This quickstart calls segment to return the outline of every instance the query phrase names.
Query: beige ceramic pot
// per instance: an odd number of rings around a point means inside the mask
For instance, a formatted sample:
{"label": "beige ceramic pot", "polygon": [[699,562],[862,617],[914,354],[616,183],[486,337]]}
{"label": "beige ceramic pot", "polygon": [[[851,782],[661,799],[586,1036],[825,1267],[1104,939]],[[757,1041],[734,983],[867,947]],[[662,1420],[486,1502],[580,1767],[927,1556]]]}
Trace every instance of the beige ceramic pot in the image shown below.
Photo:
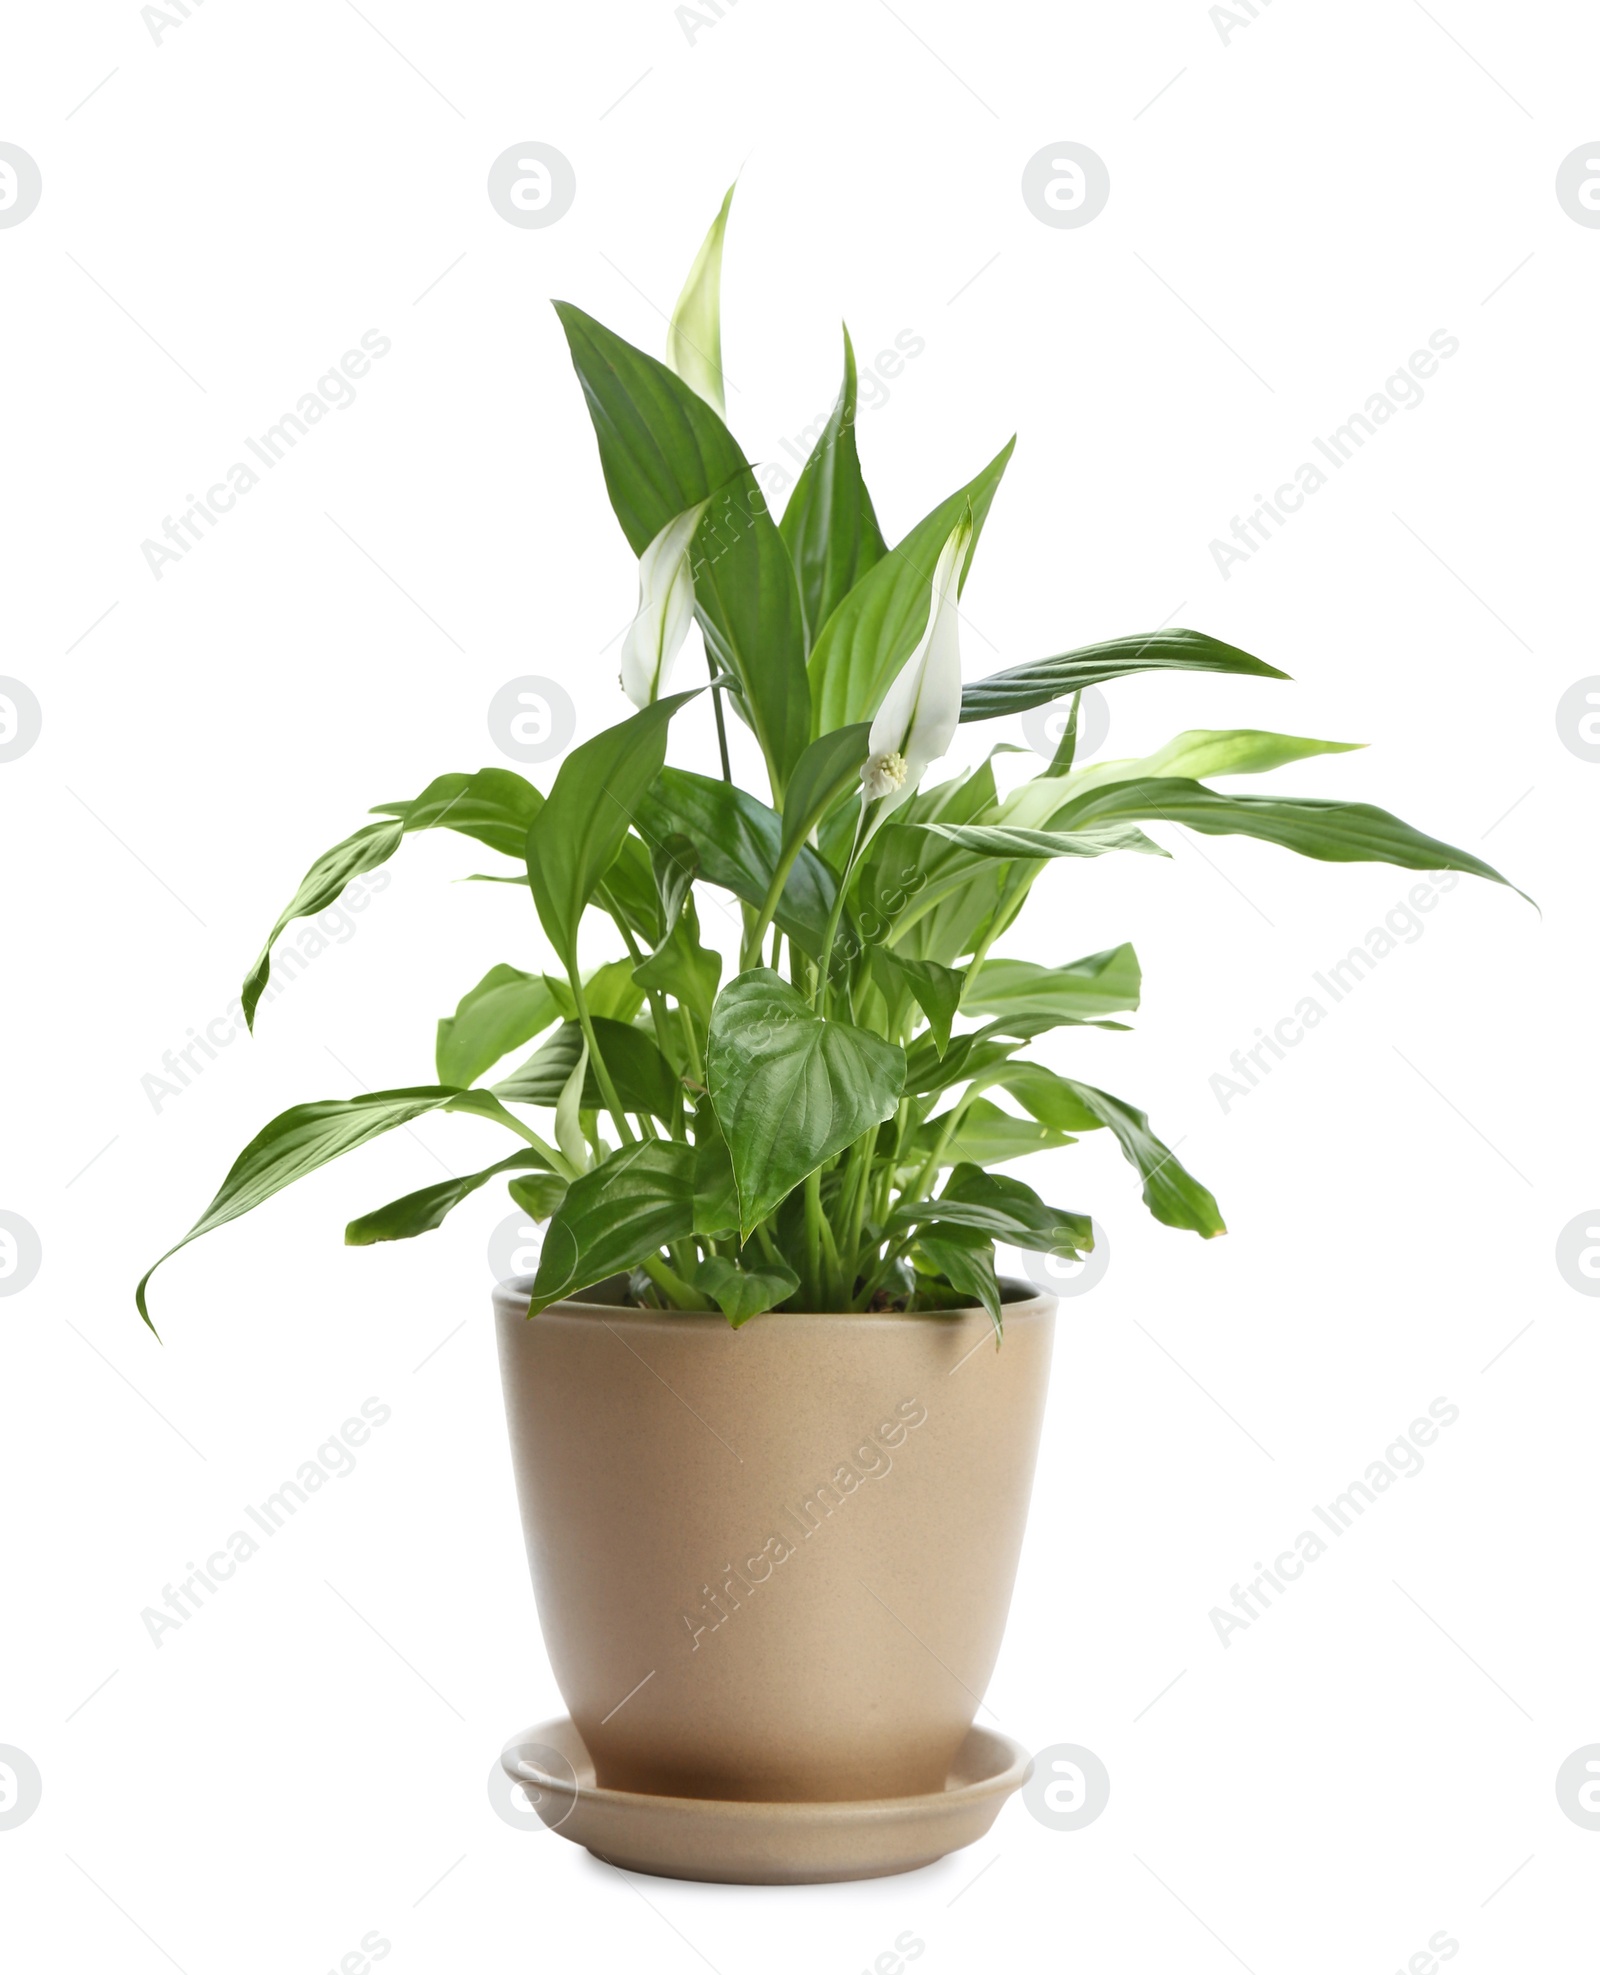
{"label": "beige ceramic pot", "polygon": [[501,1369],[522,1519],[543,1633],[557,1681],[602,1790],[770,1804],[882,1799],[945,1790],[1000,1649],[1027,1512],[1051,1349],[1054,1301],[1012,1284],[1001,1349],[982,1310],[936,1315],[766,1314],[733,1331],[722,1317],[624,1308],[619,1280],[528,1319],[526,1279],[495,1291]]}

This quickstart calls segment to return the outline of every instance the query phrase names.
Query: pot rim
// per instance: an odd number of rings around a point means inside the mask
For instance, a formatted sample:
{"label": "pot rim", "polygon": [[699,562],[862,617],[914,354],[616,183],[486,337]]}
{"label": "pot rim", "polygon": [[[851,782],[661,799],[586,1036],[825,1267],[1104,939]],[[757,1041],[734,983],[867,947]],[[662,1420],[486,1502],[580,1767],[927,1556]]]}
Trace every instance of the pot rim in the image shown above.
{"label": "pot rim", "polygon": [[[731,1330],[726,1317],[718,1310],[699,1312],[651,1309],[621,1301],[628,1278],[618,1273],[573,1296],[550,1303],[539,1317],[614,1323],[619,1319],[660,1329],[663,1324]],[[820,1312],[768,1311],[738,1327],[742,1332],[769,1318],[791,1324],[899,1327],[911,1324],[963,1322],[975,1316],[989,1322],[988,1312],[977,1304],[948,1309],[924,1311]],[[999,1277],[1003,1316],[1007,1323],[1038,1318],[1056,1310],[1058,1300],[1022,1278]],[[521,1274],[494,1285],[493,1303],[497,1316],[526,1318],[534,1276]]]}

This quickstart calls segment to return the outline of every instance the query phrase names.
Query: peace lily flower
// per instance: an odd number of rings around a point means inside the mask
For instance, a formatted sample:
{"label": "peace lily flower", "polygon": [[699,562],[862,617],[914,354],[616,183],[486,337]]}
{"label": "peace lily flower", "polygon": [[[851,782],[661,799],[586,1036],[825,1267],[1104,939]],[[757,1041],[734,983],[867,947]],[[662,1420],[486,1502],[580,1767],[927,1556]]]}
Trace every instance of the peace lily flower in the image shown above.
{"label": "peace lily flower", "polygon": [[694,612],[694,584],[688,548],[709,501],[704,501],[671,519],[647,547],[639,563],[640,599],[637,615],[627,630],[622,647],[620,681],[625,694],[641,710],[659,698],[673,662],[688,633]]}
{"label": "peace lily flower", "polygon": [[924,772],[948,750],[960,720],[961,685],[956,595],[974,531],[970,507],[944,544],[933,578],[929,618],[923,637],[888,690],[870,727],[867,759],[861,771],[863,810],[875,802],[885,803],[879,821],[913,794]]}

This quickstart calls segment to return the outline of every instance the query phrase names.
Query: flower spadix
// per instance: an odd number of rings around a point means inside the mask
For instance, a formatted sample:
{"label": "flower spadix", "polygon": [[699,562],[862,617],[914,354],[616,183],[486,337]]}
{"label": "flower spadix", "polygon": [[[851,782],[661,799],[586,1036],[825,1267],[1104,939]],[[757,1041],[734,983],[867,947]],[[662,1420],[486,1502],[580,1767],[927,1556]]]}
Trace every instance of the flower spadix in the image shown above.
{"label": "flower spadix", "polygon": [[870,728],[867,760],[861,769],[863,806],[883,802],[880,818],[912,795],[925,771],[948,750],[959,721],[962,688],[958,638],[957,594],[974,529],[970,507],[944,543],[933,577],[929,618],[924,634],[885,695]]}
{"label": "flower spadix", "polygon": [[620,674],[623,691],[638,708],[644,708],[660,697],[673,662],[686,639],[694,613],[694,583],[688,548],[708,502],[701,502],[670,520],[645,549],[639,564],[639,609],[623,640]]}

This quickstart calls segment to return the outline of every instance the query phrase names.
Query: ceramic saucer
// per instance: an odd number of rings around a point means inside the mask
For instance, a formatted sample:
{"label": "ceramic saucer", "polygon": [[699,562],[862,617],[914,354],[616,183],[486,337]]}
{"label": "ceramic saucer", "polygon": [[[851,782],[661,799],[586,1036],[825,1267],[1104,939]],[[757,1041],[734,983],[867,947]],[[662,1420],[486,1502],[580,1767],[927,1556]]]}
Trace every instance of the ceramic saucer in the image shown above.
{"label": "ceramic saucer", "polygon": [[563,1717],[526,1729],[501,1758],[507,1774],[522,1785],[546,1825],[609,1863],[653,1875],[723,1883],[797,1884],[853,1880],[912,1871],[977,1840],[989,1830],[1002,1804],[1031,1775],[1031,1759],[1019,1744],[998,1732],[975,1726],[960,1747],[943,1791],[910,1796],[848,1801],[763,1803],[659,1796],[599,1787],[588,1751],[570,1719]]}

